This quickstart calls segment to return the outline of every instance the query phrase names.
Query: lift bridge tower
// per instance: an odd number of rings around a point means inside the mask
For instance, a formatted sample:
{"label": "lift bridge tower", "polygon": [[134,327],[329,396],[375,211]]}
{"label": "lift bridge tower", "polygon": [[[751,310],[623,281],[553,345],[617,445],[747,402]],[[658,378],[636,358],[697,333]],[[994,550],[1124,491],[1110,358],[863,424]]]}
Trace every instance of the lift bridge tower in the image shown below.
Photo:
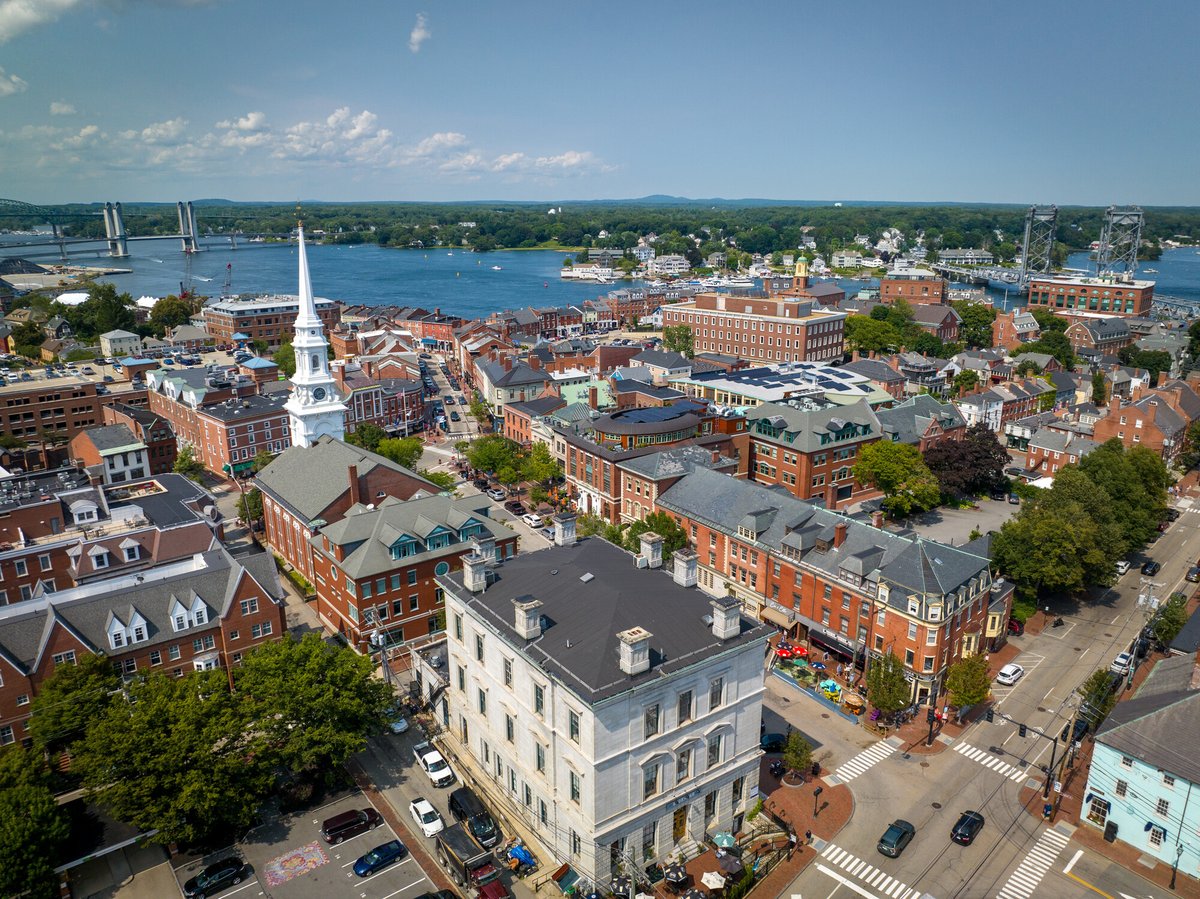
{"label": "lift bridge tower", "polygon": [[1144,212],[1140,207],[1132,206],[1125,207],[1109,206],[1105,213],[1098,249],[1096,255],[1098,277],[1106,275],[1132,277],[1137,270],[1137,258],[1144,221]]}
{"label": "lift bridge tower", "polygon": [[1033,205],[1029,207],[1026,217],[1021,266],[1018,283],[1020,292],[1027,292],[1031,276],[1046,275],[1051,271],[1053,250],[1056,234],[1058,209],[1056,205],[1042,206]]}

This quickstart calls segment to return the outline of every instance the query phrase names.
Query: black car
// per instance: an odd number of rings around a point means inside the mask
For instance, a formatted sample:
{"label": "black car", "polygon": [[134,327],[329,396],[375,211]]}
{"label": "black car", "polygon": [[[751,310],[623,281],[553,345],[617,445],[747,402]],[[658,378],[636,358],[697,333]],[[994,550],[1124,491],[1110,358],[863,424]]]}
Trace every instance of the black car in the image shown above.
{"label": "black car", "polygon": [[1154,560],[1149,560],[1140,568],[1143,575],[1152,576],[1158,573],[1161,568],[1161,564]]}
{"label": "black car", "polygon": [[1088,732],[1090,728],[1090,722],[1086,719],[1082,717],[1077,717],[1074,722],[1071,738],[1072,742],[1079,742]]}
{"label": "black car", "polygon": [[877,850],[882,854],[889,857],[897,858],[915,835],[915,827],[910,823],[901,819],[896,819],[887,829],[877,844]]}
{"label": "black car", "polygon": [[240,857],[230,856],[208,866],[184,884],[184,895],[190,899],[205,899],[233,885],[240,883],[251,875],[251,868]]}
{"label": "black car", "polygon": [[778,733],[766,733],[760,739],[760,748],[766,752],[772,753],[784,751],[786,743],[786,738],[784,734]]}
{"label": "black car", "polygon": [[460,414],[456,411],[451,411],[450,416],[450,420],[456,422],[461,420]]}
{"label": "black car", "polygon": [[985,824],[985,818],[977,811],[969,810],[962,813],[952,830],[951,836],[952,840],[963,845],[970,845]]}
{"label": "black car", "polygon": [[1180,516],[1179,510],[1175,508],[1167,508],[1166,514],[1168,521],[1173,522],[1177,520]]}

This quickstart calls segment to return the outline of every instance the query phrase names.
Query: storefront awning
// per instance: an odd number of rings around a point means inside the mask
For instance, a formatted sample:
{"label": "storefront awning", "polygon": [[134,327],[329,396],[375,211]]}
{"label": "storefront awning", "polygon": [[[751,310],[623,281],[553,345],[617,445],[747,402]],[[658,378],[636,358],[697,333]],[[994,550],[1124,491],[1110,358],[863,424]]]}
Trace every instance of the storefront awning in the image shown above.
{"label": "storefront awning", "polygon": [[837,655],[845,657],[844,661],[849,661],[856,656],[856,647],[840,636],[817,626],[812,626],[809,631],[809,641]]}
{"label": "storefront awning", "polygon": [[762,607],[761,612],[762,618],[766,621],[788,629],[792,628],[797,623],[784,613],[769,607]]}

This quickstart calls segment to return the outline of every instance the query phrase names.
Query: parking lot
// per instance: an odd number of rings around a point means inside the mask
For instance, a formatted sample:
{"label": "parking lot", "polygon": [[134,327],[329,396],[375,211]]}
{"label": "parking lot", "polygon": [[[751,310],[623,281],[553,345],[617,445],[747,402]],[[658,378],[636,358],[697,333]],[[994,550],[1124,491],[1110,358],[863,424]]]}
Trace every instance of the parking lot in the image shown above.
{"label": "parking lot", "polygon": [[395,833],[386,822],[360,835],[351,837],[336,845],[328,845],[320,834],[321,822],[341,812],[371,807],[369,800],[358,792],[318,807],[252,830],[244,841],[229,849],[176,869],[175,873],[181,892],[185,883],[207,864],[235,853],[251,866],[252,874],[246,881],[209,895],[221,898],[267,896],[278,899],[409,899],[434,889],[424,871],[410,855],[373,875],[357,877],[353,869],[355,861],[373,848],[394,839],[399,839],[407,846],[409,835]]}
{"label": "parking lot", "polygon": [[989,498],[983,498],[978,501],[978,509],[956,509],[942,508],[910,518],[906,524],[927,539],[960,546],[968,541],[972,529],[984,534],[994,530],[998,531],[1004,523],[1019,512],[1021,506],[1002,500],[993,500]]}

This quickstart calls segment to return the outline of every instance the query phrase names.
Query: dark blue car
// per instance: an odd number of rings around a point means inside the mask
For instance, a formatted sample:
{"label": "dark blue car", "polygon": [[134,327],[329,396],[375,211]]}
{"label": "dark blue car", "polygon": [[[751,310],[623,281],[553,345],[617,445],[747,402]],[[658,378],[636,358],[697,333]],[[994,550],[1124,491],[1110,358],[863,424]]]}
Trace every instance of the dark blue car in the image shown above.
{"label": "dark blue car", "polygon": [[374,848],[356,860],[353,867],[356,875],[360,877],[367,877],[404,858],[407,854],[407,850],[399,840],[392,840]]}

